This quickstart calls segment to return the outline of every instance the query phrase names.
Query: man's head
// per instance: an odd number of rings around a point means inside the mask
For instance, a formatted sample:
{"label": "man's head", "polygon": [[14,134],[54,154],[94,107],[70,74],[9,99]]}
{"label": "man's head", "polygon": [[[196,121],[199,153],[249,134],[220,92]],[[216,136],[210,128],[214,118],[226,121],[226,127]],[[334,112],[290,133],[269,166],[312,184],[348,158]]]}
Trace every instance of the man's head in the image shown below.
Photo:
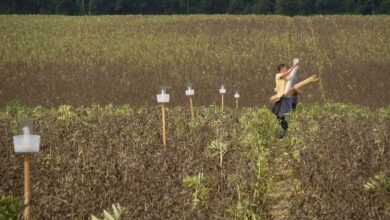
{"label": "man's head", "polygon": [[286,72],[288,70],[287,65],[282,63],[283,64],[279,64],[277,68],[279,72]]}

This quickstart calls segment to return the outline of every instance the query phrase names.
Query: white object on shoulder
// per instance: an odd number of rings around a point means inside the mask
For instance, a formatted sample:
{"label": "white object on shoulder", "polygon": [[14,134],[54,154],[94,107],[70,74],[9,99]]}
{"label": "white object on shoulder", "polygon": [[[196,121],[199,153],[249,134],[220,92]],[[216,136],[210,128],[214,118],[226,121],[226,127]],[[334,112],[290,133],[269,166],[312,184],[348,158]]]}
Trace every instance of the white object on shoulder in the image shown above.
{"label": "white object on shoulder", "polygon": [[[291,89],[292,85],[293,82],[297,74],[298,68],[298,66],[297,66],[295,67],[294,67],[292,71],[287,78],[287,82],[284,90],[284,94],[287,94],[290,89]],[[299,63],[299,59],[297,58],[295,58],[293,62],[294,64],[295,65]]]}

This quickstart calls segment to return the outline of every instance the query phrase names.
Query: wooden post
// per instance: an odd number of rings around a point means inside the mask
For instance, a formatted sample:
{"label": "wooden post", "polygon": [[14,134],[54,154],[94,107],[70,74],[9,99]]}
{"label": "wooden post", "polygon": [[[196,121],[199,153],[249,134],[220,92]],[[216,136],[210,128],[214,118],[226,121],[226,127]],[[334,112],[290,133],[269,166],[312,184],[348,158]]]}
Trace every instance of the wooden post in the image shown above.
{"label": "wooden post", "polygon": [[163,144],[166,148],[167,147],[166,134],[166,125],[165,110],[165,106],[166,105],[162,104],[162,122],[163,138]]}
{"label": "wooden post", "polygon": [[193,105],[192,96],[189,96],[190,103],[190,107],[192,119],[193,121],[195,118],[195,114]]}
{"label": "wooden post", "polygon": [[221,108],[223,112],[224,109],[224,94],[221,94]]}
{"label": "wooden post", "polygon": [[31,199],[30,177],[30,164],[31,156],[29,153],[25,153],[24,156],[24,207],[25,205],[24,212],[24,219],[27,220],[31,220],[31,209],[30,205]]}
{"label": "wooden post", "polygon": [[236,109],[240,108],[239,107],[239,102],[237,97],[236,99]]}

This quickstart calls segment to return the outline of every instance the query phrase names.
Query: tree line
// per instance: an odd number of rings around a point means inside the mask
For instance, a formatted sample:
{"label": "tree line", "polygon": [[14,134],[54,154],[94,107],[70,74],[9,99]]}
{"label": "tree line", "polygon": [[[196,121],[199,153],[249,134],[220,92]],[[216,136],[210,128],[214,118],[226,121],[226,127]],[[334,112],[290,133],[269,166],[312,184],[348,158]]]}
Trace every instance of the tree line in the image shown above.
{"label": "tree line", "polygon": [[277,14],[293,16],[298,15],[329,14],[362,14],[366,15],[379,14],[390,14],[390,0],[2,0],[0,3],[0,14],[54,14],[77,15],[125,14]]}

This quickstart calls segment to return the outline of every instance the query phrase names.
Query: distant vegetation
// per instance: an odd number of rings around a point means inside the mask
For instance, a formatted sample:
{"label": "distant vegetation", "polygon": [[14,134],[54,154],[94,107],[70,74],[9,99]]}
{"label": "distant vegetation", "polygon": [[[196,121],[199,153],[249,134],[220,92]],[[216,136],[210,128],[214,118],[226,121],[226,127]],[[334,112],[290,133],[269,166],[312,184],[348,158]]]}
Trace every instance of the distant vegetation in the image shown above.
{"label": "distant vegetation", "polygon": [[272,14],[295,15],[328,14],[377,14],[390,13],[390,0],[157,0],[89,0],[28,0],[24,1],[16,0],[5,0],[0,3],[0,13],[5,13],[12,14],[16,13],[25,14],[56,14],[77,15],[114,14],[201,14],[221,14],[225,13],[234,14]]}
{"label": "distant vegetation", "polygon": [[325,16],[303,17],[261,16],[202,15],[192,16],[90,16],[78,17],[56,16],[12,16],[2,15],[0,19],[0,105],[4,106],[8,102],[17,99],[28,105],[58,106],[63,104],[80,105],[103,104],[128,104],[135,106],[156,104],[155,96],[160,86],[169,86],[173,105],[187,105],[188,101],[184,94],[185,85],[192,82],[196,95],[194,101],[196,105],[207,105],[219,103],[220,99],[217,89],[221,83],[227,84],[227,105],[233,106],[233,92],[238,89],[241,93],[240,106],[264,105],[269,103],[268,99],[273,93],[275,68],[280,62],[291,63],[295,56],[301,59],[301,69],[298,76],[301,80],[310,74],[317,74],[322,80],[302,96],[302,102],[309,103],[331,101],[354,103],[369,106],[388,106],[390,101],[388,73],[390,68],[390,16]]}

